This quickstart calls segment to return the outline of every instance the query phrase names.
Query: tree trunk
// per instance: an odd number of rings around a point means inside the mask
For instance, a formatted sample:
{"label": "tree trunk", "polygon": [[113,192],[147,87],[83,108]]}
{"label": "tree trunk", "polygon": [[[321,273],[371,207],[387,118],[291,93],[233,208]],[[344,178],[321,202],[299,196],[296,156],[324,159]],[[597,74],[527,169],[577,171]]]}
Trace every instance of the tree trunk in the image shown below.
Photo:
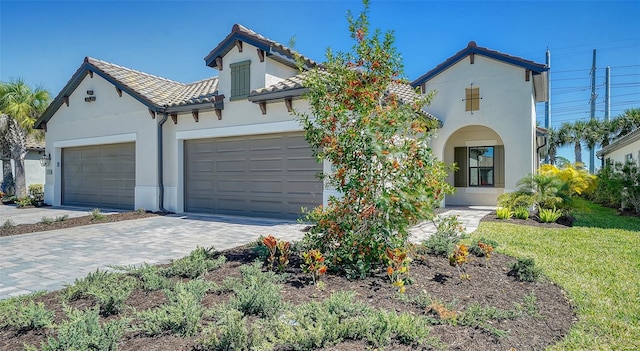
{"label": "tree trunk", "polygon": [[21,198],[28,196],[26,185],[25,166],[25,162],[24,158],[14,159],[15,169],[15,185],[16,197]]}
{"label": "tree trunk", "polygon": [[2,159],[3,170],[2,187],[2,191],[8,196],[14,195],[15,193],[14,181],[12,169],[11,164],[11,159]]}
{"label": "tree trunk", "polygon": [[577,163],[583,164],[582,163],[582,153],[581,144],[580,142],[576,142],[575,144],[574,142],[575,161]]}

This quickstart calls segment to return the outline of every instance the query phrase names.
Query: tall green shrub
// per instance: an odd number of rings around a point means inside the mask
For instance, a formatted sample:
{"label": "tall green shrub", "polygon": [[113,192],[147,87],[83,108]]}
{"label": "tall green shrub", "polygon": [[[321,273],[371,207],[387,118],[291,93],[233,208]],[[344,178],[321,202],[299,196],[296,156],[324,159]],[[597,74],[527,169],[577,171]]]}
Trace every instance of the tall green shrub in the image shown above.
{"label": "tall green shrub", "polygon": [[432,211],[453,188],[445,182],[448,167],[433,155],[429,142],[438,123],[421,110],[434,94],[424,97],[407,90],[400,77],[403,71],[401,57],[394,46],[394,37],[391,32],[369,31],[368,1],[364,1],[365,9],[358,17],[348,16],[350,36],[355,42],[350,53],[327,51],[327,59],[322,68],[313,69],[305,74],[304,84],[309,90],[305,96],[310,106],[310,112],[295,112],[305,130],[305,137],[311,146],[318,161],[326,160],[333,165],[335,172],[323,175],[325,182],[338,190],[342,197],[330,197],[327,207],[315,208],[307,219],[316,224],[307,236],[307,243],[325,254],[332,269],[342,270],[352,277],[368,276],[373,267],[383,263],[381,258],[386,248],[403,247],[408,238],[410,226],[420,221],[434,217]]}

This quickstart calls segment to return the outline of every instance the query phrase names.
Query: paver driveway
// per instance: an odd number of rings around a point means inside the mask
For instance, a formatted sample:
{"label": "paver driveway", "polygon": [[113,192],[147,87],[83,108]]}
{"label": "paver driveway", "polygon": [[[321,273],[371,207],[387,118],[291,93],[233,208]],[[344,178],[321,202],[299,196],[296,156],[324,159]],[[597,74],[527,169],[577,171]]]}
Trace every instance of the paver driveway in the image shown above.
{"label": "paver driveway", "polygon": [[[288,240],[300,240],[303,236],[304,225],[289,221],[223,216],[171,215],[78,227],[0,238],[0,299],[26,294],[41,290],[54,291],[99,268],[106,269],[110,265],[127,265],[147,263],[163,263],[186,255],[198,246],[207,247],[213,246],[220,251],[254,241],[261,235],[271,235]],[[469,233],[477,228],[480,218],[489,213],[490,209],[453,208],[441,215],[457,215]],[[436,230],[431,223],[424,223],[412,228],[412,241],[421,241]],[[34,217],[24,222],[38,222],[41,217]]]}

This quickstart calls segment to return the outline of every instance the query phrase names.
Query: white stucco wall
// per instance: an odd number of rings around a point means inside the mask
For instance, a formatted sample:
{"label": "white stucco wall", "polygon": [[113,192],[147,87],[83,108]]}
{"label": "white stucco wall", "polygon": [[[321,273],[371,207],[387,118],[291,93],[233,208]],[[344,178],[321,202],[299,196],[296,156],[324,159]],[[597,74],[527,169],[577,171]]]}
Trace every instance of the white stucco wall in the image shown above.
{"label": "white stucco wall", "polygon": [[[47,124],[46,141],[46,151],[51,153],[51,160],[46,177],[45,192],[45,203],[61,206],[61,164],[62,148],[69,147],[128,142],[136,142],[136,167],[135,208],[144,208],[150,210],[158,210],[157,182],[156,127],[157,121],[151,118],[147,107],[124,92],[120,98],[113,85],[95,73],[92,79],[88,74],[69,98],[69,107],[63,104]],[[95,102],[85,102],[86,90],[94,90]]]}
{"label": "white stucco wall", "polygon": [[627,158],[627,154],[632,154],[633,160],[637,162],[640,166],[640,140],[635,142],[621,147],[617,149],[612,151],[604,156],[605,158],[609,158],[613,164],[618,162],[625,163]]}
{"label": "white stucco wall", "polygon": [[[45,184],[45,168],[41,166],[40,162],[40,158],[42,155],[42,151],[34,150],[28,150],[28,151],[25,157],[25,178],[27,189],[28,191],[28,186],[34,184]],[[10,160],[13,174],[15,178],[15,164],[13,160]],[[2,161],[0,161],[0,166],[2,165]]]}
{"label": "white stucco wall", "polygon": [[[437,95],[426,109],[442,121],[443,125],[432,142],[435,155],[448,163],[453,162],[453,146],[478,146],[493,141],[500,141],[495,145],[505,144],[505,188],[458,188],[456,194],[447,197],[446,204],[453,205],[495,205],[497,196],[504,191],[513,191],[519,179],[535,171],[534,148],[535,128],[535,104],[533,98],[533,79],[525,82],[525,69],[480,56],[475,54],[474,64],[466,57],[427,82],[426,91],[437,90]],[[471,84],[479,89],[481,99],[479,110],[472,113],[465,110],[465,88],[470,88]],[[451,138],[456,132],[470,125],[488,128],[488,130],[480,128],[466,131],[464,137],[458,136]]]}

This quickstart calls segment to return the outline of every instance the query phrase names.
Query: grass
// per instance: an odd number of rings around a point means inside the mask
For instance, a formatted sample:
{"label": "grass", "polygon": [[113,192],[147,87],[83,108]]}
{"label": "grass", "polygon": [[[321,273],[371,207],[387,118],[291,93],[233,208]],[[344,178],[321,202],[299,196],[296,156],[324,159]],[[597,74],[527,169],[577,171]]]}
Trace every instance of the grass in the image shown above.
{"label": "grass", "polygon": [[617,216],[613,210],[577,199],[576,221],[573,228],[559,229],[547,229],[494,222],[482,223],[471,239],[483,237],[500,242],[498,251],[512,256],[533,258],[544,274],[568,292],[568,297],[576,307],[578,322],[561,342],[551,347],[552,350],[640,350],[640,244],[640,218]]}

